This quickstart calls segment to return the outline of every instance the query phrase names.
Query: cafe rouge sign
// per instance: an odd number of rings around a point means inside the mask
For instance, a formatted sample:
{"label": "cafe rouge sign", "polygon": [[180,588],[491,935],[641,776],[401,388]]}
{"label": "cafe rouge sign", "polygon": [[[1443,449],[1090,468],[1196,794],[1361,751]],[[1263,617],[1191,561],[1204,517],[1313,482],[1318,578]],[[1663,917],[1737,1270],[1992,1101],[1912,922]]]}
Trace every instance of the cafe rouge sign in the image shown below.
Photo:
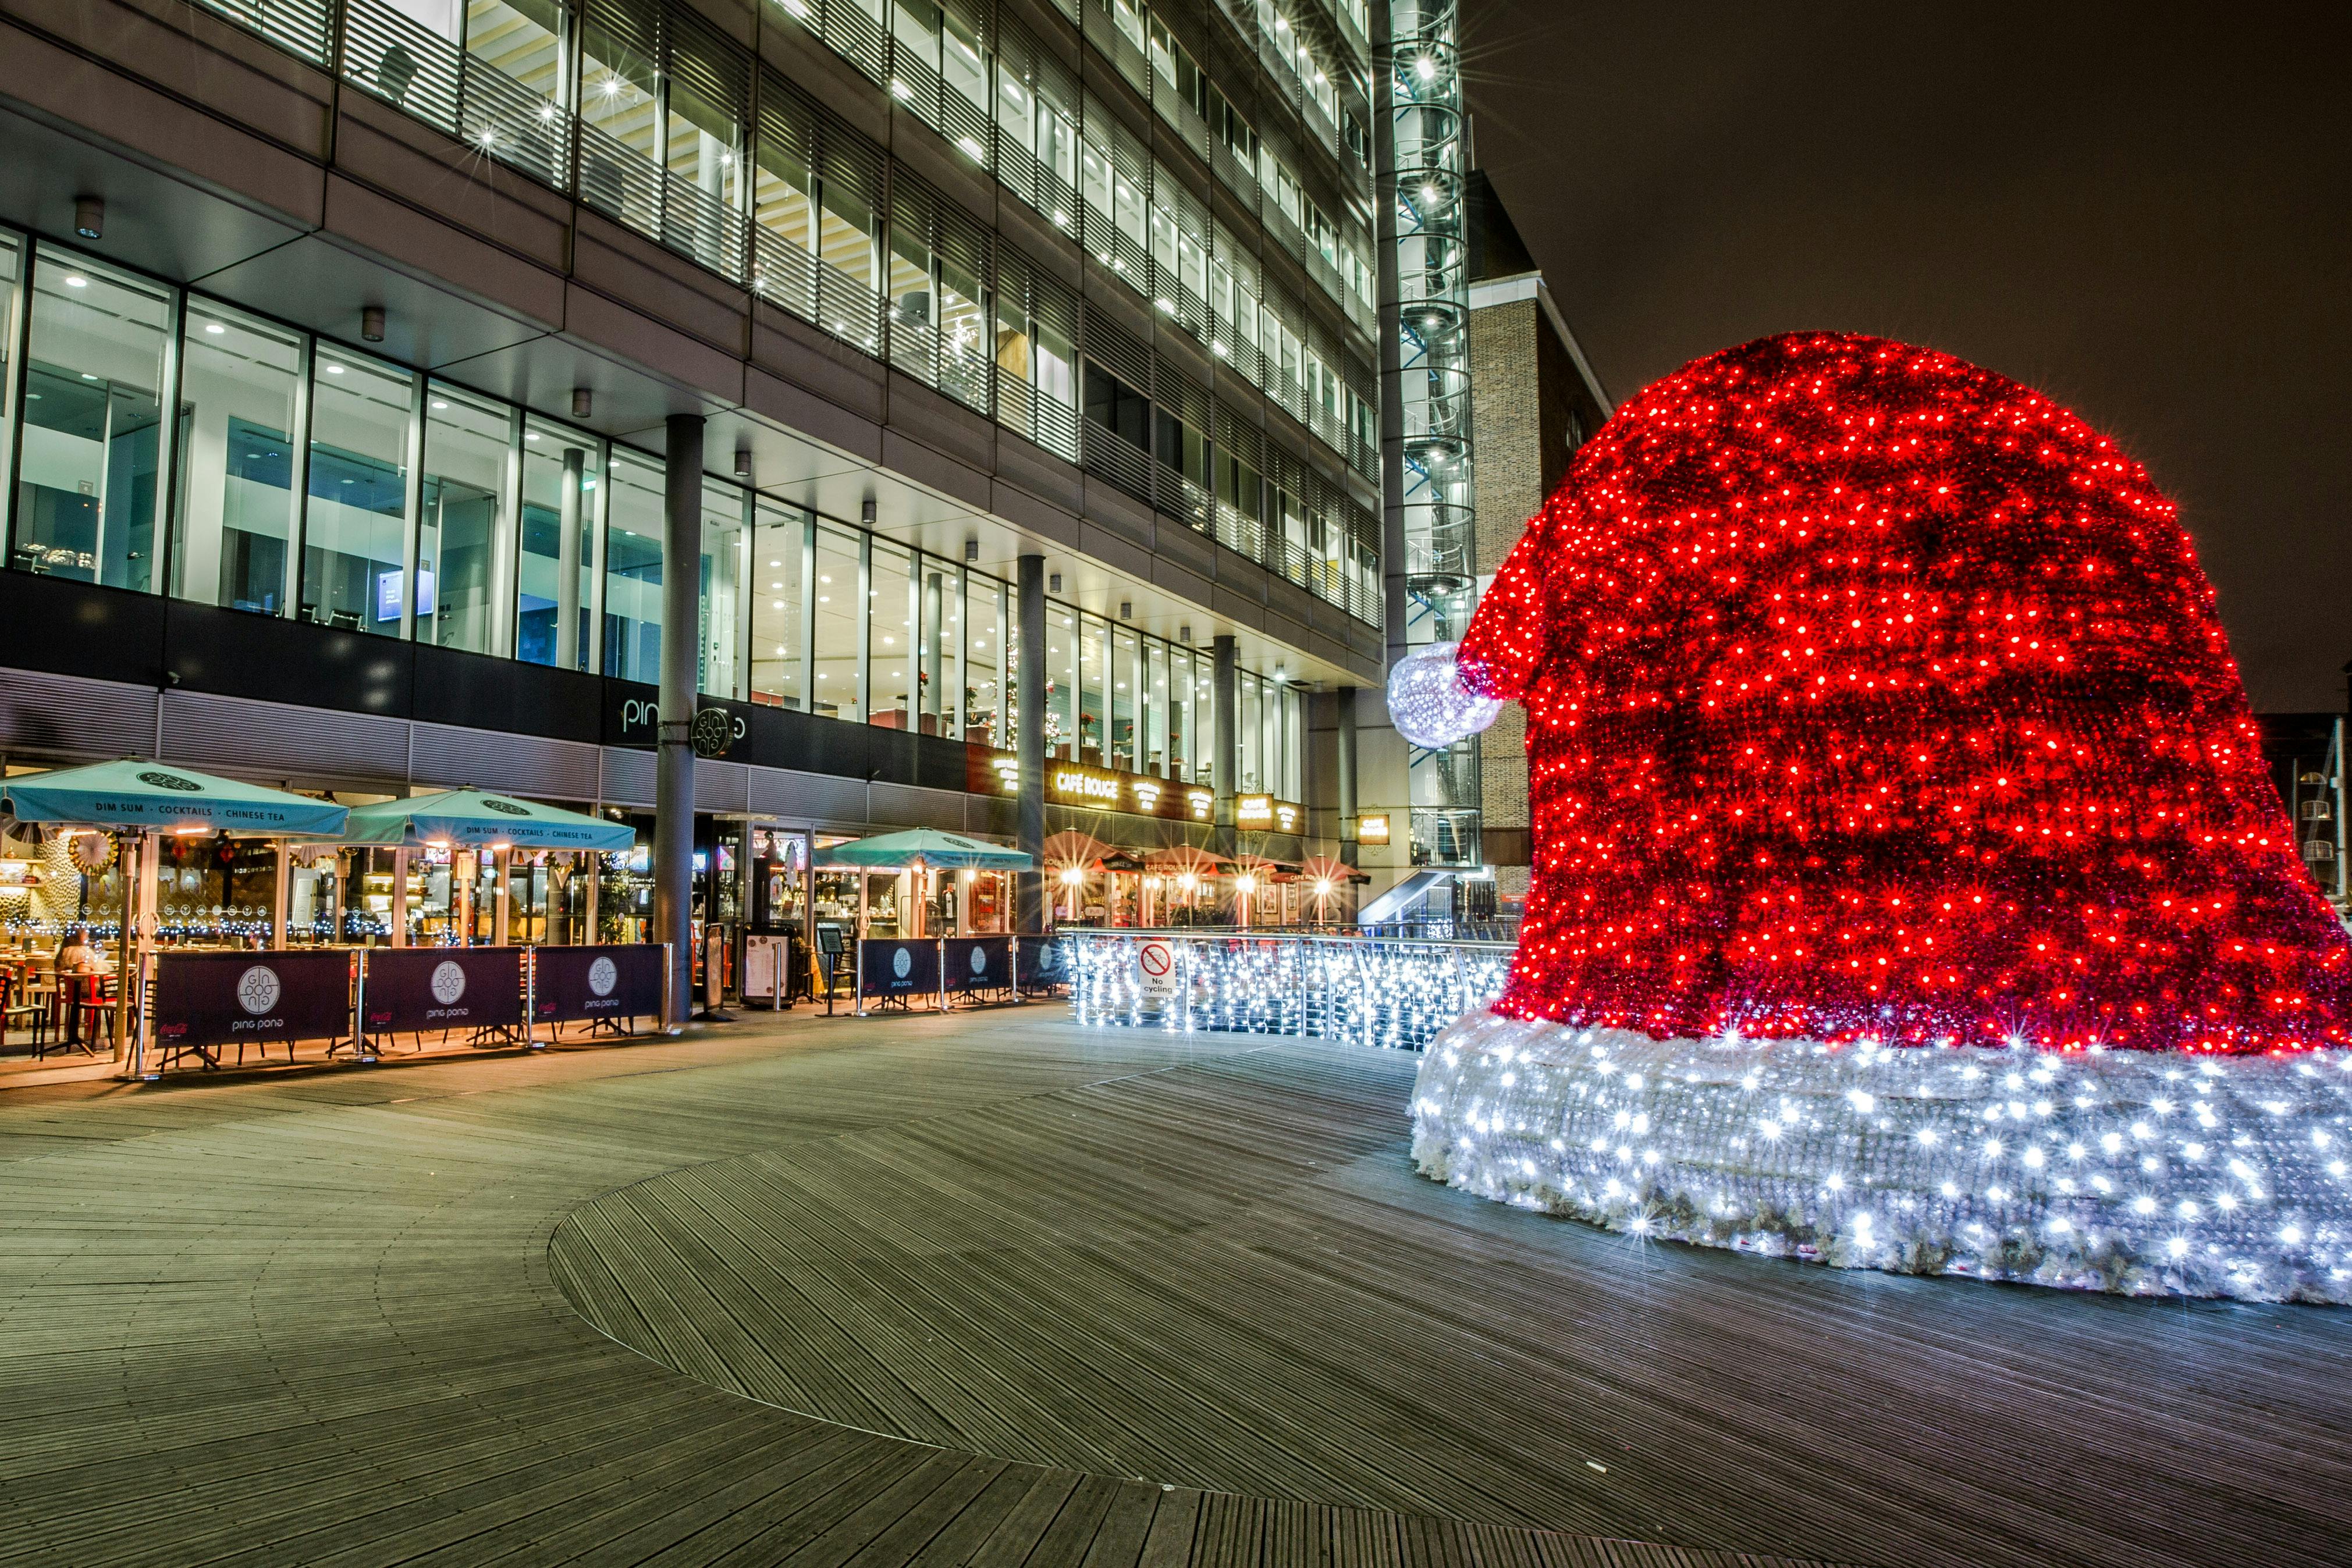
{"label": "cafe rouge sign", "polygon": [[[1213,821],[1214,795],[1206,788],[1050,758],[1046,763],[1045,793],[1048,800],[1058,804],[1203,822]],[[967,786],[974,791],[1013,795],[1019,792],[1018,758],[1013,753],[968,747],[971,758]]]}
{"label": "cafe rouge sign", "polygon": [[[1055,803],[1207,823],[1213,820],[1214,793],[1207,787],[1091,767],[1062,760],[1047,761],[1045,796]],[[1263,795],[1236,797],[1236,826],[1286,833],[1298,831],[1306,817],[1302,807]],[[1014,795],[1019,789],[1019,763],[1014,754],[973,747],[968,787],[974,791]]]}

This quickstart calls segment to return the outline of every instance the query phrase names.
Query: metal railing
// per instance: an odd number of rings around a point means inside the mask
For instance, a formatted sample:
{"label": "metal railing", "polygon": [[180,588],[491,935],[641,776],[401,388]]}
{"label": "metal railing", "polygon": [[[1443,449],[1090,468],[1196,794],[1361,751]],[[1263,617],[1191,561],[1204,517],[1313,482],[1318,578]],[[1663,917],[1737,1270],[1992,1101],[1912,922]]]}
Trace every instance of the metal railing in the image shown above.
{"label": "metal railing", "polygon": [[1502,993],[1515,948],[1508,944],[1408,939],[1360,936],[1065,929],[1074,1019],[1082,1025],[1154,1028],[1172,1032],[1232,1031],[1313,1038],[1419,1051],[1462,1014],[1490,1004]]}

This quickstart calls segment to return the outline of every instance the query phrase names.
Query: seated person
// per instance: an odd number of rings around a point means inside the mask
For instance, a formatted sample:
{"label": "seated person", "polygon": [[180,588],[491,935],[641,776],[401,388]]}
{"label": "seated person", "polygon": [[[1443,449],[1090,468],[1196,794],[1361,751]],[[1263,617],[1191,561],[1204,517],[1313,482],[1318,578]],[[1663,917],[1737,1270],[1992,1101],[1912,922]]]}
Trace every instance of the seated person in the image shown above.
{"label": "seated person", "polygon": [[70,975],[102,975],[111,972],[102,949],[89,939],[86,927],[76,927],[68,936],[65,945],[58,952],[57,963],[58,973]]}

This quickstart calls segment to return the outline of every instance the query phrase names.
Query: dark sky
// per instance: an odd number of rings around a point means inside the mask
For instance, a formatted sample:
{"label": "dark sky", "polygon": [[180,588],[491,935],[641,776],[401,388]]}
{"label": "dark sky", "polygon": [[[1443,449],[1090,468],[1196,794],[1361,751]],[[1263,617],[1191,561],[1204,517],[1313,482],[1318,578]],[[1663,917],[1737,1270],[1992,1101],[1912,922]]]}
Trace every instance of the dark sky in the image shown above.
{"label": "dark sky", "polygon": [[2183,507],[2258,712],[2343,708],[2352,628],[2352,5],[2042,6],[1466,0],[1465,47],[1477,152],[1614,400],[1693,358],[1772,331],[1819,327],[1879,333],[1945,350],[2043,389],[2118,439]]}

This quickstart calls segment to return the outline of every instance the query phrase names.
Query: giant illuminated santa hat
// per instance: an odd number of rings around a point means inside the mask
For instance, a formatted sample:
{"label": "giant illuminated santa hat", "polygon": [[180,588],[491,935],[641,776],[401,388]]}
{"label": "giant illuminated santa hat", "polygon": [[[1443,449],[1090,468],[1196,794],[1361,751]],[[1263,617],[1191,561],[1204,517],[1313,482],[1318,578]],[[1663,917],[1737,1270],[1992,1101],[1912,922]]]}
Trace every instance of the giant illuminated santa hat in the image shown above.
{"label": "giant illuminated santa hat", "polygon": [[1865,336],[1803,334],[1764,340],[1694,362],[1632,401],[1591,440],[1496,577],[1462,644],[1406,660],[1391,684],[1399,729],[1426,746],[1479,728],[1499,698],[1528,704],[1535,866],[1509,989],[1433,1047],[1416,1096],[1416,1155],[1433,1176],[1639,1231],[1864,1264],[2129,1289],[2352,1300],[2352,944],[2302,869],[2205,580],[2171,504],[2112,442],[2030,388],[1945,355]]}

